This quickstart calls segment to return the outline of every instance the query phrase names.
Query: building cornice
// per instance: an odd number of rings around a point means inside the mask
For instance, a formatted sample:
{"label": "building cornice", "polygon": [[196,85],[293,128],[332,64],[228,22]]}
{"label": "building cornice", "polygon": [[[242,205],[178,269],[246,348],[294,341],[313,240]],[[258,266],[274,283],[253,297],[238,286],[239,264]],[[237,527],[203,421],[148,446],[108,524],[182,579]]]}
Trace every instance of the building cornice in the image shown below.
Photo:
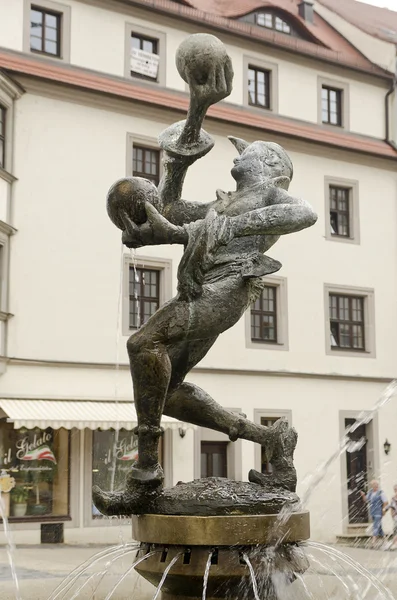
{"label": "building cornice", "polygon": [[4,73],[0,71],[0,88],[9,96],[13,99],[17,99],[21,97],[24,93],[24,89],[19,84],[12,80],[9,76]]}
{"label": "building cornice", "polygon": [[[0,49],[0,67],[14,74],[29,77],[100,94],[186,113],[188,106],[188,94],[150,85],[146,85],[131,80],[115,77],[69,65],[56,63],[18,53]],[[318,125],[268,114],[259,114],[258,110],[223,102],[210,108],[208,118],[221,122],[241,125],[259,131],[323,145],[334,148],[357,152],[388,159],[397,159],[397,151],[384,141],[328,128]]]}
{"label": "building cornice", "polygon": [[[260,376],[298,378],[357,381],[368,382],[389,383],[396,377],[376,376],[349,375],[340,373],[305,372],[299,371],[252,369],[248,369],[208,367],[196,367],[192,369],[192,373],[207,374],[215,374],[233,376]],[[48,360],[44,359],[31,359],[15,357],[4,357],[0,356],[0,361],[5,360],[8,365],[41,367],[52,368],[65,368],[109,370],[115,370],[130,371],[130,365],[126,363],[117,364],[113,363],[81,362]]]}

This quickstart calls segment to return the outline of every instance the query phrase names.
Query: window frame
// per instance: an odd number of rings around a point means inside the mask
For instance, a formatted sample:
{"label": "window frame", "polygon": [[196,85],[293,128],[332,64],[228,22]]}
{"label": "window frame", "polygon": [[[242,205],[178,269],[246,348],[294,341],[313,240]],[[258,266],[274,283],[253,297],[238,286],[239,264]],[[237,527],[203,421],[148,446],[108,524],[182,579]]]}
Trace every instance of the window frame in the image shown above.
{"label": "window frame", "polygon": [[[249,64],[248,69],[248,104],[257,108],[261,108],[269,110],[271,105],[271,72],[267,69],[260,68]],[[259,73],[263,74],[264,78],[264,97],[265,103],[261,104],[258,99],[259,95],[258,90],[258,75]],[[254,103],[251,99],[251,93],[249,88],[250,80],[250,75],[251,70],[254,74],[254,93],[255,99]]]}
{"label": "window frame", "polygon": [[[329,186],[330,206],[330,217],[335,213],[336,220],[335,227],[331,224],[331,235],[341,237],[350,238],[350,221],[351,189],[347,187],[332,185]],[[345,234],[338,231],[341,227],[340,222],[340,217],[346,217],[346,227],[347,233]],[[343,194],[343,201],[346,205],[346,210],[340,209],[340,202],[339,193]],[[336,198],[335,196],[336,207],[332,208],[332,193],[335,192]]]}
{"label": "window frame", "polygon": [[[325,238],[330,241],[354,244],[360,244],[360,230],[359,207],[359,184],[358,180],[353,180],[337,177],[326,176],[324,180],[325,208]],[[331,206],[330,199],[330,187],[339,187],[349,189],[349,236],[336,235],[332,233],[330,221]]]}
{"label": "window frame", "polygon": [[[279,97],[278,84],[278,64],[262,60],[259,56],[247,55],[243,55],[243,79],[244,83],[242,91],[243,95],[243,99],[242,104],[252,110],[261,112],[265,111],[276,113],[278,112]],[[268,98],[269,99],[267,107],[260,105],[251,104],[248,86],[249,84],[249,69],[264,71],[268,73],[268,81],[269,85]]]}
{"label": "window frame", "polygon": [[274,276],[266,276],[264,281],[267,286],[276,288],[276,314],[277,318],[276,329],[277,341],[253,340],[251,337],[251,305],[247,310],[245,314],[245,327],[246,347],[252,349],[266,350],[270,351],[274,350],[289,351],[288,328],[288,299],[287,278]]}
{"label": "window frame", "polygon": [[[349,130],[350,126],[350,95],[349,84],[343,81],[330,79],[319,76],[317,81],[318,89],[318,96],[317,103],[318,107],[317,116],[317,121],[322,127],[332,129],[332,130],[339,129]],[[323,122],[322,113],[322,91],[323,87],[341,92],[341,101],[340,105],[341,115],[341,124],[339,125],[326,122]]]}
{"label": "window frame", "polygon": [[[255,23],[257,26],[265,28],[274,31],[278,33],[283,33],[287,35],[293,35],[294,31],[290,23],[288,22],[278,14],[270,11],[264,12],[255,12]],[[258,17],[262,16],[267,15],[271,16],[272,20],[272,26],[264,25],[258,23]],[[287,32],[276,28],[276,19],[280,19],[283,23],[289,27],[289,31]]]}
{"label": "window frame", "polygon": [[[260,317],[270,316],[274,318],[274,339],[267,339],[263,337],[264,329],[263,322],[260,323],[259,328],[262,335],[260,338],[253,337],[252,328],[252,320],[251,323],[251,341],[256,343],[277,344],[278,342],[278,331],[277,322],[279,318],[277,307],[277,298],[279,294],[279,286],[268,284],[266,284],[262,290],[261,294],[250,308],[251,317],[257,315],[262,316]],[[272,290],[273,297],[271,300],[273,303],[274,311],[264,310],[263,306],[264,302],[263,294],[265,289]],[[261,308],[259,309],[254,308],[256,302],[260,301]]]}
{"label": "window frame", "polygon": [[[325,331],[325,338],[326,354],[330,356],[358,358],[376,358],[376,342],[375,319],[375,294],[374,289],[340,285],[324,283]],[[331,321],[329,302],[329,298],[331,294],[342,296],[346,296],[359,297],[363,298],[364,318],[364,342],[365,346],[363,350],[359,349],[342,348],[331,346],[330,336],[331,331],[330,327]]]}
{"label": "window frame", "polygon": [[[215,448],[222,449],[222,455],[224,455],[225,462],[224,466],[224,470],[222,475],[218,475],[218,477],[227,477],[228,469],[228,443],[231,442],[223,441],[208,441],[202,440],[200,443],[200,460],[203,454],[203,448]],[[209,468],[211,463],[209,457],[216,453],[214,452],[204,452],[207,457],[206,462],[206,468],[207,474],[203,475],[200,471],[200,478],[207,477],[214,477],[213,473],[210,474],[208,473],[213,469]]]}
{"label": "window frame", "polygon": [[[30,51],[35,54],[41,54],[39,55],[49,56],[53,58],[61,58],[62,38],[62,21],[63,15],[61,12],[50,10],[34,4],[31,4],[31,13],[33,10],[42,14],[42,26],[41,49],[39,50],[32,48],[31,41],[32,36],[30,31]],[[55,17],[57,25],[56,28],[57,33],[56,48],[56,53],[47,52],[45,49],[46,35],[46,17],[47,15]]]}
{"label": "window frame", "polygon": [[[24,0],[24,17],[23,40],[23,51],[29,54],[35,55],[38,59],[60,61],[70,63],[71,49],[71,7],[67,5],[49,0],[39,0],[35,1],[29,0]],[[59,40],[59,55],[56,55],[31,49],[30,44],[30,30],[31,8],[33,7],[38,10],[43,10],[50,13],[60,15]]]}
{"label": "window frame", "polygon": [[[331,344],[332,351],[342,350],[358,352],[365,352],[366,345],[365,334],[365,325],[364,296],[354,296],[350,294],[344,294],[332,292],[329,295],[329,302],[333,297],[336,301],[337,318],[333,318],[331,313],[330,316],[330,328],[331,334],[334,338],[335,342],[339,342],[336,346]],[[341,346],[340,344],[340,326],[343,325],[348,327],[350,346]],[[354,347],[354,341],[353,328],[355,325],[361,329],[362,341],[362,347]],[[353,306],[353,300],[357,300],[359,302],[362,319],[358,321],[354,321],[353,316],[354,309]],[[347,300],[348,305],[347,309],[349,318],[347,320],[341,318],[340,314],[343,309],[341,306],[341,300]],[[333,335],[332,330],[332,325],[337,326],[338,331],[337,335]]]}
{"label": "window frame", "polygon": [[[125,26],[125,42],[124,77],[132,81],[141,82],[150,85],[159,85],[164,88],[166,84],[166,33],[161,31],[143,27],[137,24],[129,22]],[[143,76],[137,74],[136,76],[131,74],[130,63],[131,37],[134,32],[137,36],[146,38],[152,40],[157,41],[157,45],[159,60],[158,74],[156,79]]]}
{"label": "window frame", "polygon": [[[335,127],[341,127],[343,122],[343,90],[338,88],[322,85],[321,91],[322,97],[322,104],[321,108],[322,112],[322,123],[328,125]],[[336,98],[335,100],[336,104],[336,123],[332,122],[331,117],[332,113],[331,106],[331,93],[335,94]],[[326,109],[327,116],[327,120],[324,120],[323,99],[324,101],[323,94],[325,90],[327,93],[327,111]]]}
{"label": "window frame", "polygon": [[162,158],[162,152],[157,140],[153,138],[146,136],[142,135],[138,135],[131,133],[127,133],[126,140],[126,176],[131,178],[134,174],[133,169],[133,164],[134,146],[144,147],[149,150],[159,151],[159,171],[158,176],[160,182],[162,175],[163,171]]}
{"label": "window frame", "polygon": [[[136,257],[136,268],[140,268],[159,271],[159,307],[172,298],[172,259],[156,258],[138,255]],[[123,261],[123,291],[122,314],[122,332],[124,336],[129,336],[138,330],[130,327],[130,298],[129,287],[130,267],[134,265],[130,254],[124,254]]]}
{"label": "window frame", "polygon": [[[131,286],[131,277],[132,271],[155,273],[157,293],[156,297],[150,297],[146,296],[142,293],[138,293],[138,297],[135,301],[140,304],[137,312],[131,310],[131,304],[133,303],[134,299],[131,295],[131,291],[129,291],[129,330],[138,330],[146,321],[142,320],[142,311],[144,315],[144,302],[153,302],[157,304],[156,312],[160,306],[160,287],[161,271],[157,268],[151,268],[146,267],[144,268],[130,264],[129,273],[129,283]],[[139,281],[134,283],[138,284],[141,292],[144,284],[141,277]],[[131,316],[136,316],[136,325],[131,325]]]}
{"label": "window frame", "polygon": [[[160,166],[161,162],[161,150],[158,148],[154,148],[146,144],[139,144],[136,142],[132,144],[132,162],[131,175],[147,179],[156,185],[156,187],[159,185],[161,174]],[[143,171],[134,170],[134,165],[135,159],[134,154],[136,149],[142,150],[143,154],[142,161],[144,164],[146,153],[155,153],[155,162],[158,175],[154,176],[150,173],[146,173]]]}

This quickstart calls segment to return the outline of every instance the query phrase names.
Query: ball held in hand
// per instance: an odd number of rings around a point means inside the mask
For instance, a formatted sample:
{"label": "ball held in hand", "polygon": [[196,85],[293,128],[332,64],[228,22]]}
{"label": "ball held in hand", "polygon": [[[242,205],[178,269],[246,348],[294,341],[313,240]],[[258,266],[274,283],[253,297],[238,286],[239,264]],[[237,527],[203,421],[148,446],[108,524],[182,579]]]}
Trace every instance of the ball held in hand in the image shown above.
{"label": "ball held in hand", "polygon": [[210,72],[214,70],[214,67],[224,65],[228,59],[226,49],[222,42],[216,37],[210,34],[199,33],[190,36],[181,43],[176,54],[176,63],[177,69],[184,82],[189,83],[189,75],[198,84],[204,85],[207,82]]}
{"label": "ball held in hand", "polygon": [[147,221],[147,216],[145,206],[145,201],[151,204],[158,210],[160,210],[160,201],[157,188],[153,183],[146,179],[139,177],[130,177],[117,180],[110,189],[107,196],[107,212],[112,222],[121,230],[125,230],[125,225],[120,215],[125,214],[137,225],[141,225]]}

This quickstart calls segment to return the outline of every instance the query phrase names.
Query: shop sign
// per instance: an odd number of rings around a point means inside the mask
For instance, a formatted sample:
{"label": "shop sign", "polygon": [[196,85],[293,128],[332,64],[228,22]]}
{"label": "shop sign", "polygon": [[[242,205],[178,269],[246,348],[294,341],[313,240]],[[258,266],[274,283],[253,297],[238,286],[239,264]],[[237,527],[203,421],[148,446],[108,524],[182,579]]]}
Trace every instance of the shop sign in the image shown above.
{"label": "shop sign", "polygon": [[132,72],[148,77],[155,79],[157,78],[159,62],[159,55],[150,53],[142,50],[133,48],[131,51],[130,67]]}
{"label": "shop sign", "polygon": [[[49,461],[56,465],[57,463],[55,456],[50,446],[53,440],[52,433],[43,431],[40,434],[34,433],[33,440],[31,436],[26,436],[16,441],[14,453],[12,448],[8,448],[4,456],[2,463],[4,466],[13,464],[15,460],[27,462],[34,461]],[[20,471],[51,471],[53,467],[41,465],[43,466],[32,467],[22,464],[18,466]]]}
{"label": "shop sign", "polygon": [[25,461],[39,460],[37,461],[46,460],[56,463],[56,459],[51,449],[48,444],[52,442],[52,433],[42,432],[42,435],[39,437],[35,434],[32,442],[29,443],[29,437],[27,436],[17,441],[16,446],[17,451],[16,454],[17,459]]}

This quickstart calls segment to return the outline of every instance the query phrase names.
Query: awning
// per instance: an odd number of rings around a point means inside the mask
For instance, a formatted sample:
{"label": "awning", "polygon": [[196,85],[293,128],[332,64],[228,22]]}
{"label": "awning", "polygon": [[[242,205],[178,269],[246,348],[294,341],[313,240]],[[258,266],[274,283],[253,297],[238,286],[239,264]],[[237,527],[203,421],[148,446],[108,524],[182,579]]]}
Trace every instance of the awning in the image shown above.
{"label": "awning", "polygon": [[[75,428],[80,429],[117,429],[121,428],[131,430],[137,426],[137,416],[133,402],[79,401],[17,399],[0,399],[0,416],[7,417],[7,422],[13,423],[15,430],[24,427],[31,429],[37,427],[43,429],[50,427],[54,429],[64,428],[69,429]],[[195,428],[193,425],[187,424],[167,416],[163,416],[161,424],[164,429]]]}

